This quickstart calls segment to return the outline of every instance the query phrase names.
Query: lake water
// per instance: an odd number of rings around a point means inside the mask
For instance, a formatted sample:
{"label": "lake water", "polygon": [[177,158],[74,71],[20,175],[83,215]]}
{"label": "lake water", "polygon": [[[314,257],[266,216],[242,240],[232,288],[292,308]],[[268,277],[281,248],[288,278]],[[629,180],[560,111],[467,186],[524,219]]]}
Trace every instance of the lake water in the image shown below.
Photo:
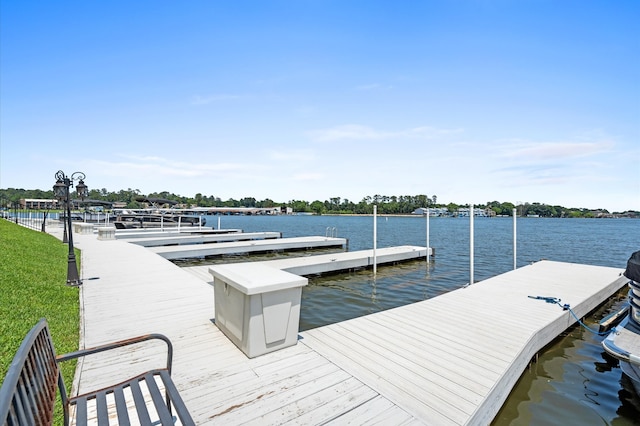
{"label": "lake water", "polygon": [[[604,339],[576,326],[555,341],[525,373],[494,421],[494,425],[567,424],[594,425],[610,424],[621,425],[640,424],[640,400],[629,391],[629,386],[616,361],[605,355],[599,343]],[[430,244],[437,251],[433,262],[415,261],[394,266],[380,267],[374,279],[371,269],[320,277],[311,277],[302,297],[300,330],[304,330],[427,299],[463,286],[469,282],[469,218],[430,218]],[[624,268],[631,253],[640,249],[640,221],[631,219],[562,219],[522,218],[517,220],[517,267],[523,266],[541,259]],[[325,235],[329,232],[348,239],[349,251],[373,248],[373,217],[325,216],[221,216],[221,228],[238,228],[248,232],[273,231],[282,232],[283,237]],[[474,223],[474,281],[479,281],[513,269],[513,218],[475,218]],[[377,224],[377,247],[426,244],[426,219],[418,217],[391,217],[379,216]],[[274,253],[257,256],[228,256],[208,263],[247,261],[288,256],[312,255],[327,251],[312,251]],[[590,319],[596,322],[613,309],[609,304],[596,312]],[[208,217],[208,224],[217,227],[219,217]]]}

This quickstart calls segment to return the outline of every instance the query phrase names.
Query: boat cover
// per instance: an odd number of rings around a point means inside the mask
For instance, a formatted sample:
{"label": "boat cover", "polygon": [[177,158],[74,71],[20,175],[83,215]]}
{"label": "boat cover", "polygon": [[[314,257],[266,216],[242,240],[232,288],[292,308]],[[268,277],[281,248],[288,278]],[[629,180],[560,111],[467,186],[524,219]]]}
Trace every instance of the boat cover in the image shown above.
{"label": "boat cover", "polygon": [[640,282],[640,251],[637,251],[632,254],[627,263],[627,267],[624,274],[626,277],[636,282]]}

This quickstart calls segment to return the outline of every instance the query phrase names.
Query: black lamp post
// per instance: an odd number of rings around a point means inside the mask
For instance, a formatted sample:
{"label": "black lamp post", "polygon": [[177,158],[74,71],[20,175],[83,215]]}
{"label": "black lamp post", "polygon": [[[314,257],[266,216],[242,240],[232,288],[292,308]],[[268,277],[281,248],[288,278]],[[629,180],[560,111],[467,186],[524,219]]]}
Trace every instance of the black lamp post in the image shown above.
{"label": "black lamp post", "polygon": [[66,227],[68,230],[68,245],[69,249],[68,260],[67,285],[76,286],[83,284],[78,275],[78,270],[73,245],[71,211],[70,187],[73,187],[74,180],[77,180],[76,190],[79,198],[84,199],[88,194],[88,187],[84,184],[85,174],[81,172],[75,172],[69,177],[65,175],[63,171],[58,171],[55,175],[57,181],[53,188],[54,196],[60,201],[66,203]]}

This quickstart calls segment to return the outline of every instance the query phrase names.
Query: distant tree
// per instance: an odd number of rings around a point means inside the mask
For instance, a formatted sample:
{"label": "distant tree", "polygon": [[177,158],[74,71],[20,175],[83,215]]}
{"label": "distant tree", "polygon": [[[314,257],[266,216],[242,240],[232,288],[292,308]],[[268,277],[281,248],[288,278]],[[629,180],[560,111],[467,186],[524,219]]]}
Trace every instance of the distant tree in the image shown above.
{"label": "distant tree", "polygon": [[310,205],[311,211],[318,215],[320,215],[324,213],[325,209],[325,204],[318,200],[314,200]]}
{"label": "distant tree", "polygon": [[306,212],[310,211],[310,208],[308,202],[304,201],[297,200],[293,200],[288,203],[291,208],[296,212]]}
{"label": "distant tree", "polygon": [[242,198],[239,202],[241,206],[246,207],[256,207],[256,199],[252,197],[244,197],[246,198]]}
{"label": "distant tree", "polygon": [[268,198],[266,199],[256,203],[256,206],[262,208],[269,208],[274,207],[278,204],[272,200]]}
{"label": "distant tree", "polygon": [[232,198],[231,198],[224,202],[223,201],[223,206],[226,207],[240,207],[241,205],[242,204],[238,201]]}

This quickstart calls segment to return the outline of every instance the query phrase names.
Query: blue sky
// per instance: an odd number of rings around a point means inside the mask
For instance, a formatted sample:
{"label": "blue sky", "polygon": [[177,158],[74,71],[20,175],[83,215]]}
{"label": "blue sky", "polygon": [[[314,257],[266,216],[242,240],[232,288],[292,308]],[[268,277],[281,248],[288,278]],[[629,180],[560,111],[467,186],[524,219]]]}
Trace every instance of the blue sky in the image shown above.
{"label": "blue sky", "polygon": [[143,194],[166,191],[191,197],[197,193],[228,199],[325,200],[336,196],[356,202],[369,195],[435,195],[443,203],[536,202],[574,207],[640,210],[640,1],[374,1],[108,1],[0,1],[0,188],[50,189],[56,170],[85,172],[90,189],[139,189]]}

